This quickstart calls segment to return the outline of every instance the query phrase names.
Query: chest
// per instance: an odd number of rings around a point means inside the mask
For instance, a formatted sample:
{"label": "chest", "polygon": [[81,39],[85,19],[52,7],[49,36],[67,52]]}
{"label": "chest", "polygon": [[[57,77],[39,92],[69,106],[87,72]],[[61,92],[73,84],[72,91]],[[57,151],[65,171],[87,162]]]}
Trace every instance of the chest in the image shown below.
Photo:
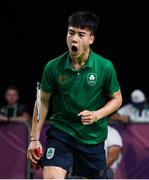
{"label": "chest", "polygon": [[76,91],[77,89],[81,90],[90,90],[98,88],[98,89],[103,86],[104,80],[102,73],[103,72],[99,72],[93,69],[85,69],[81,71],[63,71],[56,76],[56,83],[58,87],[61,91],[66,91],[71,89],[72,91],[74,90]]}

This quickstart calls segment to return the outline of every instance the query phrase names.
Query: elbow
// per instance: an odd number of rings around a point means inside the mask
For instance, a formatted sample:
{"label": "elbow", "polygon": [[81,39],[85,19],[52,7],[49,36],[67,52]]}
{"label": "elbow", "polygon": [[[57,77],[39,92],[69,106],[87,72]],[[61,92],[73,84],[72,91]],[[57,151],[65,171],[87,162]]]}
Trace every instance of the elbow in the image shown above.
{"label": "elbow", "polygon": [[123,100],[122,96],[120,96],[119,101],[118,105],[119,103],[119,107],[117,108],[120,108],[123,102]]}
{"label": "elbow", "polygon": [[120,91],[116,92],[113,96],[113,98],[115,102],[115,106],[116,110],[120,108],[122,104],[123,101],[121,92]]}
{"label": "elbow", "polygon": [[123,102],[122,96],[120,92],[116,98],[117,102],[117,108],[118,110],[121,106]]}

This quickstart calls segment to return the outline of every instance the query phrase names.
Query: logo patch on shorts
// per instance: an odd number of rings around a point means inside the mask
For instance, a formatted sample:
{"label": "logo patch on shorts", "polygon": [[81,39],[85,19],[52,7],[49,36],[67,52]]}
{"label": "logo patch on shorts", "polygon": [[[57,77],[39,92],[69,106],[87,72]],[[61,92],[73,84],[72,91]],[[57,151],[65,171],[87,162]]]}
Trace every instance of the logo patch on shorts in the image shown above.
{"label": "logo patch on shorts", "polygon": [[89,73],[87,76],[87,81],[90,86],[92,86],[96,84],[97,80],[97,74],[93,73]]}
{"label": "logo patch on shorts", "polygon": [[104,170],[100,170],[99,173],[100,176],[103,176],[104,174]]}
{"label": "logo patch on shorts", "polygon": [[55,148],[48,148],[46,153],[46,157],[47,159],[51,159],[54,155],[55,151]]}

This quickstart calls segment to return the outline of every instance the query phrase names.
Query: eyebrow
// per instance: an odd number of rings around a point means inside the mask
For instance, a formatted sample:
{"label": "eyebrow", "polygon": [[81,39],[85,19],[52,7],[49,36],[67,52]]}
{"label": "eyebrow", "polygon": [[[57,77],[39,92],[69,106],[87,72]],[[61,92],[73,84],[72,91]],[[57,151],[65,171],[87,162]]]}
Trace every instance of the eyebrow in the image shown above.
{"label": "eyebrow", "polygon": [[[77,33],[86,35],[85,34],[87,33],[83,31],[79,31]],[[76,31],[72,29],[68,29],[69,32],[71,32],[75,33]]]}

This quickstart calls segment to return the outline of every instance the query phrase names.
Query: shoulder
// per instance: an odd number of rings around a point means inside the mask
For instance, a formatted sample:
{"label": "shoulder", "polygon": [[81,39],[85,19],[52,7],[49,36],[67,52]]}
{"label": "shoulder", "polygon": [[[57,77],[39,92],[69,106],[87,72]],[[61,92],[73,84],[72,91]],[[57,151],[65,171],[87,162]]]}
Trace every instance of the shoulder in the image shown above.
{"label": "shoulder", "polygon": [[45,68],[52,68],[50,67],[55,68],[57,66],[58,66],[65,62],[68,56],[68,52],[66,52],[61,55],[53,59],[49,60],[45,66]]}
{"label": "shoulder", "polygon": [[95,62],[98,64],[99,62],[100,66],[105,66],[103,67],[109,68],[114,65],[112,64],[111,60],[108,59],[100,55],[95,52],[92,51],[92,57],[93,57]]}

